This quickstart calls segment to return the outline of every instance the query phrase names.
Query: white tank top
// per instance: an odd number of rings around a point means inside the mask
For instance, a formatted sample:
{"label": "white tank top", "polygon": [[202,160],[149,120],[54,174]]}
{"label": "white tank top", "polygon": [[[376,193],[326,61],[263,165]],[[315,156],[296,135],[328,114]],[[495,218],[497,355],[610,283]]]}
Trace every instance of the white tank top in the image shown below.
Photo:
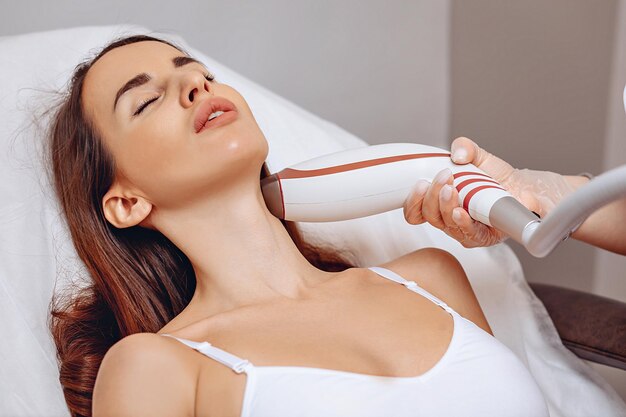
{"label": "white tank top", "polygon": [[381,267],[368,268],[386,278],[404,285],[410,290],[431,300],[452,315],[454,326],[451,341],[445,353],[435,365],[423,374],[411,377],[378,376],[320,368],[295,366],[255,366],[249,361],[233,355],[206,342],[197,342],[162,334],[176,339],[203,354],[231,368],[235,372],[248,374],[240,417],[414,417],[420,416],[509,417],[549,417],[547,405],[537,384],[528,370],[511,350],[493,336],[460,315],[445,303],[417,285],[414,281],[408,281],[392,271]]}

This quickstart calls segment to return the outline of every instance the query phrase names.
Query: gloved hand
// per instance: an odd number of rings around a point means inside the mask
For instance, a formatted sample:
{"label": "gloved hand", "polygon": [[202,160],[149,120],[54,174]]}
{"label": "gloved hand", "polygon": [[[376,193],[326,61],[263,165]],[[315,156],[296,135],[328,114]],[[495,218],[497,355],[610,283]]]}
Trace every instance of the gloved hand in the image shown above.
{"label": "gloved hand", "polygon": [[[419,180],[405,201],[403,209],[405,219],[411,224],[420,224],[426,221],[460,242],[466,248],[482,246],[490,246],[506,240],[508,236],[494,228],[472,219],[460,205],[457,191],[453,184],[452,172],[447,168],[438,173],[431,183],[425,180]],[[492,177],[525,206],[543,218],[562,198],[575,190],[562,175],[553,172],[514,168],[506,162],[481,148],[473,141],[465,137],[458,137],[451,145],[451,159],[456,164],[472,163]]]}

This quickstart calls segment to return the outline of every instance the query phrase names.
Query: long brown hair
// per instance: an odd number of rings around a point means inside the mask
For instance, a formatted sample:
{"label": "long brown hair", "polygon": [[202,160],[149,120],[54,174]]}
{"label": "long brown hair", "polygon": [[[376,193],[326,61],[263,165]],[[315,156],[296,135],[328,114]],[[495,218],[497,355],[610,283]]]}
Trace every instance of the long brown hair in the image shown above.
{"label": "long brown hair", "polygon": [[[66,401],[72,416],[91,416],[92,394],[98,370],[106,351],[118,341],[128,335],[140,332],[157,332],[184,309],[191,299],[197,283],[190,260],[172,242],[159,232],[138,226],[119,229],[106,222],[101,203],[102,198],[113,182],[116,168],[114,160],[85,114],[81,100],[81,93],[85,76],[92,65],[107,52],[118,47],[141,41],[159,41],[174,47],[188,55],[182,48],[164,40],[144,35],[134,35],[115,40],[102,49],[96,56],[77,65],[61,103],[55,110],[48,134],[47,153],[54,189],[76,250],[90,276],[89,284],[65,297],[54,294],[52,301],[50,328],[56,347],[60,370],[60,380]],[[320,269],[330,272],[342,271],[353,266],[334,250],[325,250],[306,244],[292,222],[282,222],[296,245],[309,262]],[[269,175],[266,164],[263,164],[259,179]]]}

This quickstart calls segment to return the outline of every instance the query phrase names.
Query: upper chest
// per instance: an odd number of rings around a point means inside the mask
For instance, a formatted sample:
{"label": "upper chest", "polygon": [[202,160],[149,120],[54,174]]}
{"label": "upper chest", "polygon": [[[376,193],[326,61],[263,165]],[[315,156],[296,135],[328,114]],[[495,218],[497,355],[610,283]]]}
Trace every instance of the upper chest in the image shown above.
{"label": "upper chest", "polygon": [[[394,282],[369,282],[365,280],[357,285],[338,288],[334,296],[298,303],[289,303],[240,312],[216,323],[194,329],[197,333],[189,339],[209,341],[212,345],[249,361],[256,366],[296,366],[320,368],[374,375],[397,376],[414,376],[424,373],[435,365],[447,349],[453,333],[453,319],[448,313],[429,300]],[[235,374],[231,369],[205,356],[198,355],[200,371],[196,409],[198,416],[216,416],[239,415],[246,383],[246,374]]]}

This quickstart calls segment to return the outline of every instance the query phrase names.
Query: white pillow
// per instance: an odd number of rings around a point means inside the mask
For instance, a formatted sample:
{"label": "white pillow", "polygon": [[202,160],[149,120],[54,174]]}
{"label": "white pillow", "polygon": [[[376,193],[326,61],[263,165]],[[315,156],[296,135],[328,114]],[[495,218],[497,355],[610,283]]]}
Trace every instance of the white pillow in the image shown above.
{"label": "white pillow", "polygon": [[[32,116],[50,103],[41,89],[61,90],[65,85],[75,65],[86,57],[91,56],[113,38],[134,33],[147,33],[173,40],[207,65],[219,81],[234,86],[247,101],[270,145],[267,163],[270,171],[275,172],[298,162],[331,152],[368,145],[365,141],[301,108],[255,83],[186,44],[182,38],[168,34],[162,35],[137,26],[105,26],[76,28],[0,38],[0,192],[0,313],[4,319],[0,322],[2,370],[0,377],[0,415],[23,416],[69,416],[60,386],[54,346],[47,327],[49,302],[55,288],[61,289],[72,279],[84,279],[86,274],[74,250],[39,161],[45,117],[32,124]],[[305,239],[315,244],[347,251],[356,266],[375,266],[422,247],[437,247],[447,250],[457,257],[466,271],[496,338],[512,349],[527,366],[543,390],[552,416],[625,415],[626,407],[614,390],[588,365],[563,346],[545,309],[529,288],[519,262],[511,249],[504,244],[488,248],[466,249],[443,233],[427,224],[413,226],[405,222],[401,209],[368,217],[339,222],[297,224]]]}

